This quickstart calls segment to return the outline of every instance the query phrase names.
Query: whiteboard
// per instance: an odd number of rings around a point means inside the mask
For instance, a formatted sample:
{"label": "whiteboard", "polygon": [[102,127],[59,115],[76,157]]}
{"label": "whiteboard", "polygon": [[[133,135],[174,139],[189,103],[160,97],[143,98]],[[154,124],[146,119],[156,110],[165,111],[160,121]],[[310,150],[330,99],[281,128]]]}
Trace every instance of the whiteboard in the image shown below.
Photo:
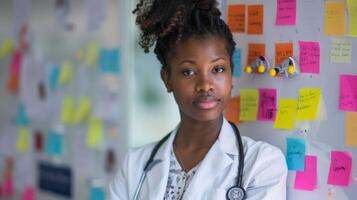
{"label": "whiteboard", "polygon": [[[357,161],[357,147],[347,147],[345,144],[345,111],[338,110],[339,87],[339,74],[357,74],[357,55],[355,49],[357,49],[357,38],[328,36],[324,34],[324,0],[297,0],[297,20],[295,26],[275,26],[276,8],[276,1],[268,0],[229,0],[223,2],[223,10],[226,14],[226,6],[230,4],[264,4],[264,29],[262,35],[234,34],[234,38],[237,43],[236,47],[241,49],[242,66],[245,66],[246,62],[248,43],[265,43],[266,47],[266,56],[271,63],[274,63],[275,43],[286,42],[294,42],[294,58],[298,61],[299,51],[298,41],[312,41],[320,43],[320,74],[301,74],[296,77],[290,79],[284,78],[275,78],[271,77],[267,74],[263,75],[250,75],[242,74],[242,76],[234,79],[234,87],[233,95],[239,95],[239,89],[256,88],[277,88],[278,99],[283,98],[298,98],[300,88],[320,88],[322,94],[327,120],[306,122],[300,124],[296,130],[286,131],[274,129],[272,122],[248,122],[240,123],[239,126],[242,135],[248,136],[256,140],[262,140],[277,146],[285,153],[286,147],[285,138],[295,136],[306,138],[306,155],[316,155],[318,158],[318,188],[312,192],[297,190],[293,190],[295,172],[289,170],[288,183],[288,199],[292,200],[299,199],[328,199],[327,193],[330,189],[334,194],[331,199],[355,199],[357,195],[356,182],[353,186],[347,187],[334,187],[327,184],[330,154],[330,150],[344,150],[352,152],[353,156],[353,160]],[[351,41],[352,51],[352,64],[334,64],[330,62],[330,52],[332,40],[338,38],[342,38]],[[357,174],[357,164],[354,162],[353,170],[353,174]]]}

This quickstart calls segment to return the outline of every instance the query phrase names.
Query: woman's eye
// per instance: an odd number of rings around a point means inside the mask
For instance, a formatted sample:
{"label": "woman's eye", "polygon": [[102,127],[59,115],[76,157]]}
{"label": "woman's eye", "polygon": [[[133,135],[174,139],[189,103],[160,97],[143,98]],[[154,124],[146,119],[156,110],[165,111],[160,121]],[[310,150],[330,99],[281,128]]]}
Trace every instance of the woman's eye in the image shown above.
{"label": "woman's eye", "polygon": [[225,71],[225,67],[221,66],[218,66],[213,69],[214,73],[221,73]]}
{"label": "woman's eye", "polygon": [[194,71],[192,69],[189,69],[185,70],[182,72],[184,76],[190,76],[194,75]]}

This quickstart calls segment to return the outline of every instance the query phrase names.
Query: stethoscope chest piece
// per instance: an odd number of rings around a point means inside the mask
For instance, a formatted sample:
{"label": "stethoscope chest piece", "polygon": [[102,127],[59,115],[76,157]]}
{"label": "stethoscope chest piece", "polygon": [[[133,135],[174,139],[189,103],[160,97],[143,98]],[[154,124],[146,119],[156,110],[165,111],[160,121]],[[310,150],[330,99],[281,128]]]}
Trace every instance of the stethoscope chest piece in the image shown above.
{"label": "stethoscope chest piece", "polygon": [[241,200],[245,199],[245,192],[243,188],[236,186],[232,186],[234,187],[229,188],[227,192],[227,200]]}

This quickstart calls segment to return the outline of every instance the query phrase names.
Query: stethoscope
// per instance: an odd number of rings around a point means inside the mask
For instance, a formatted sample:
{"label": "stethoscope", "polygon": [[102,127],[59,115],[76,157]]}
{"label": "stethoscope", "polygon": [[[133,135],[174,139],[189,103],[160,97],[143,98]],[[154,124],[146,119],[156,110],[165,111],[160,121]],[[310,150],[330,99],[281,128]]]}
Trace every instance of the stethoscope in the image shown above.
{"label": "stethoscope", "polygon": [[[237,127],[234,123],[230,122],[229,122],[232,127],[233,128],[239,144],[239,154],[238,175],[236,185],[233,186],[228,189],[226,193],[226,199],[229,200],[242,200],[246,199],[246,194],[245,190],[242,186],[243,171],[244,163],[244,154],[242,140],[239,131]],[[153,161],[154,158],[157,153],[157,152],[162,145],[169,137],[171,133],[171,132],[168,134],[157,143],[151,153],[150,157],[145,166],[141,177],[139,183],[137,187],[134,195],[133,200],[137,200],[142,186],[147,174],[154,166],[160,162],[159,160]]]}

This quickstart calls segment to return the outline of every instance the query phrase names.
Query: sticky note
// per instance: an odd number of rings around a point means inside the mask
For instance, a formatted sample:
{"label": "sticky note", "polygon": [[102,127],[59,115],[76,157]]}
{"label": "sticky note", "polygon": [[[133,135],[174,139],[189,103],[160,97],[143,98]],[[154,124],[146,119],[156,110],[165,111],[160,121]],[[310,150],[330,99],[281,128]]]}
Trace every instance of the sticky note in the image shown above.
{"label": "sticky note", "polygon": [[1,47],[0,48],[0,58],[4,57],[5,56],[10,55],[13,50],[13,40],[10,38],[6,38],[2,43]]}
{"label": "sticky note", "polygon": [[36,200],[36,192],[34,188],[30,186],[25,186],[22,196],[22,200]]}
{"label": "sticky note", "polygon": [[28,126],[30,123],[30,121],[27,115],[26,108],[24,104],[20,103],[18,106],[16,116],[16,125],[21,127],[26,126]]}
{"label": "sticky note", "polygon": [[265,44],[261,43],[249,43],[248,46],[247,61],[247,65],[250,65],[257,57],[261,56],[265,56]]}
{"label": "sticky note", "polygon": [[55,91],[57,89],[59,81],[60,69],[61,68],[57,65],[53,65],[50,70],[48,80],[49,84],[49,88],[53,91]]}
{"label": "sticky note", "polygon": [[234,96],[236,97],[232,97],[226,108],[225,115],[227,120],[228,120],[236,124],[240,123],[239,122],[239,113],[240,107],[239,109],[240,101],[240,97],[238,96]]}
{"label": "sticky note", "polygon": [[69,82],[73,79],[73,64],[69,61],[64,61],[61,66],[60,71],[59,78],[59,82],[62,86],[63,85]]}
{"label": "sticky note", "polygon": [[103,188],[97,187],[92,187],[90,190],[90,192],[88,200],[105,200],[105,192]]}
{"label": "sticky note", "polygon": [[75,113],[74,119],[75,123],[77,123],[82,122],[88,118],[91,110],[91,102],[89,98],[85,97],[84,97],[80,99],[77,111]]}
{"label": "sticky note", "polygon": [[64,140],[63,135],[55,131],[51,130],[48,134],[46,140],[46,151],[48,155],[53,156],[61,156],[63,152],[63,148]]}
{"label": "sticky note", "polygon": [[311,42],[299,41],[299,49],[300,47],[299,59],[300,69],[302,73],[308,73],[319,74],[320,72],[320,46],[319,42]]}
{"label": "sticky note", "polygon": [[30,136],[30,131],[29,129],[25,127],[20,127],[22,128],[19,128],[17,140],[16,145],[17,150],[21,153],[23,153],[27,152],[29,148]]}
{"label": "sticky note", "polygon": [[357,1],[353,0],[347,0],[348,14],[349,19],[348,20],[349,24],[348,33],[349,36],[357,37]]}
{"label": "sticky note", "polygon": [[276,21],[276,25],[295,25],[296,21],[296,0],[277,0],[277,8]]}
{"label": "sticky note", "polygon": [[351,176],[352,160],[352,156],[350,152],[342,151],[332,151],[331,154],[331,159],[329,172],[328,179],[327,183],[331,185],[346,186],[348,186],[350,182]]}
{"label": "sticky note", "polygon": [[10,65],[10,73],[11,75],[20,74],[20,69],[22,65],[23,54],[22,53],[20,50],[15,50],[17,51],[14,51]]}
{"label": "sticky note", "polygon": [[344,1],[330,2],[332,1],[325,1],[325,34],[328,35],[333,35],[340,36],[345,34],[345,6]]}
{"label": "sticky note", "polygon": [[298,108],[297,113],[297,120],[316,120],[320,101],[321,92],[319,88],[303,88],[299,90]]}
{"label": "sticky note", "polygon": [[103,138],[103,121],[95,117],[91,117],[90,121],[89,121],[87,137],[86,138],[86,143],[89,147],[93,148],[97,148],[101,145]]}
{"label": "sticky note", "polygon": [[306,156],[305,159],[305,167],[304,171],[297,171],[296,174],[295,178],[294,189],[305,190],[309,191],[313,191],[317,186],[317,157],[315,156]]}
{"label": "sticky note", "polygon": [[100,54],[100,68],[101,72],[108,73],[118,73],[120,70],[120,54],[119,49],[115,48],[113,49],[101,49]]}
{"label": "sticky note", "polygon": [[14,195],[15,190],[14,183],[12,176],[10,175],[11,176],[7,176],[2,179],[4,179],[2,185],[2,196],[6,197],[10,197],[10,196]]}
{"label": "sticky note", "polygon": [[263,29],[264,13],[264,9],[263,5],[248,5],[248,34],[263,34]]}
{"label": "sticky note", "polygon": [[346,123],[345,121],[346,129],[345,127],[346,133],[346,145],[349,146],[353,146],[357,147],[357,112],[347,112],[346,115]]}
{"label": "sticky note", "polygon": [[91,65],[93,65],[97,63],[98,62],[99,50],[98,46],[96,42],[90,42],[87,47],[86,50],[85,56],[85,60],[86,64]]}
{"label": "sticky note", "polygon": [[62,123],[66,124],[70,124],[74,122],[74,100],[72,96],[66,96],[63,101],[62,105],[61,118]]}
{"label": "sticky note", "polygon": [[258,116],[258,120],[261,121],[274,121],[276,116],[276,110],[277,93],[276,89],[268,89],[260,88],[259,91],[259,101]]}
{"label": "sticky note", "polygon": [[245,31],[245,18],[246,5],[244,4],[240,4],[236,5],[229,5],[228,8],[228,25],[232,33],[244,33]]}
{"label": "sticky note", "polygon": [[257,118],[258,107],[259,101],[259,94],[258,90],[254,89],[244,89],[240,90],[240,109],[239,120],[242,121],[255,121]]}
{"label": "sticky note", "polygon": [[332,63],[341,63],[350,64],[351,62],[351,41],[344,39],[333,39],[330,53],[331,58],[330,58]]}
{"label": "sticky note", "polygon": [[296,138],[287,138],[286,140],[287,144],[287,148],[286,157],[288,168],[290,170],[300,171],[304,171],[305,157],[305,141],[304,139]]}
{"label": "sticky note", "polygon": [[241,61],[241,50],[240,48],[236,48],[234,51],[232,58],[233,64],[233,76],[236,77],[240,77],[241,75],[242,66]]}
{"label": "sticky note", "polygon": [[293,43],[276,43],[275,46],[275,64],[278,64],[285,60],[286,58],[294,56],[293,55]]}
{"label": "sticky note", "polygon": [[339,108],[340,110],[351,111],[357,112],[357,75],[342,75],[344,74],[340,75],[340,87],[339,104]]}
{"label": "sticky note", "polygon": [[8,92],[16,94],[18,92],[19,88],[19,78],[20,74],[12,74],[9,79],[8,79],[6,84],[6,88]]}
{"label": "sticky note", "polygon": [[296,117],[297,107],[297,100],[295,99],[279,99],[279,105],[275,122],[274,124],[274,128],[279,129],[293,129],[294,127],[294,121]]}

